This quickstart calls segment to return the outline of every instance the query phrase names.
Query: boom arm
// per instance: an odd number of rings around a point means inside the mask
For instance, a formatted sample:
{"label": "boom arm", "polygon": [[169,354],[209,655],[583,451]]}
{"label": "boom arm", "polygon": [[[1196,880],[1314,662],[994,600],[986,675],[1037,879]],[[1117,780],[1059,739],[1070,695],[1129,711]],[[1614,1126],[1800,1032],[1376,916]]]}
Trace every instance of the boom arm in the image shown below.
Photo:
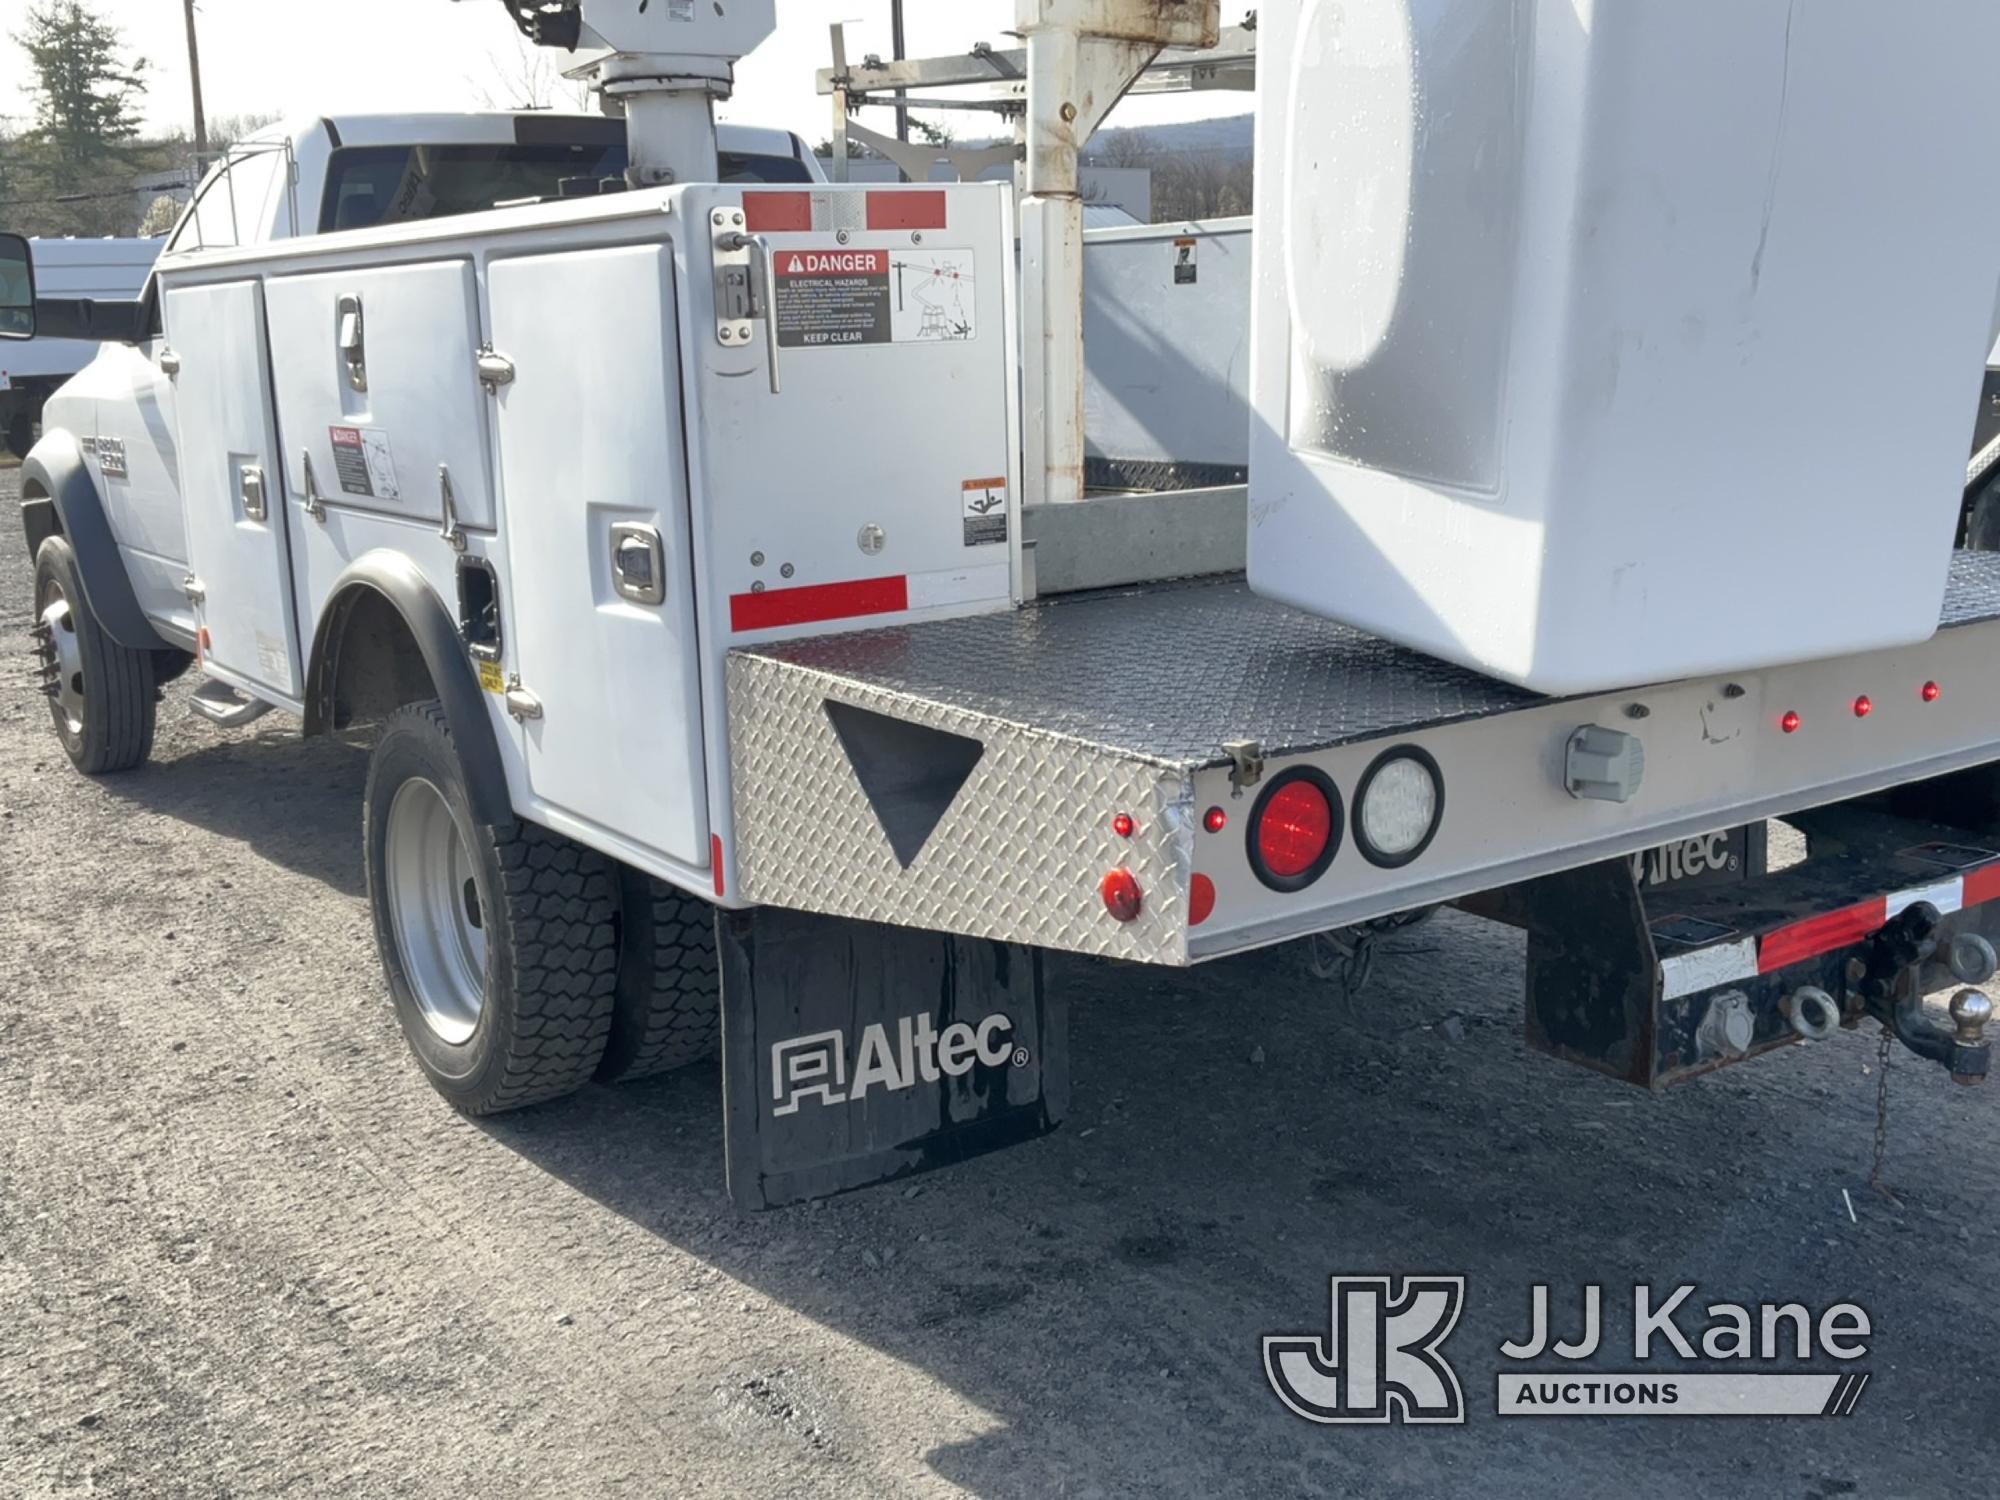
{"label": "boom arm", "polygon": [[727,6],[663,0],[636,6],[629,0],[501,0],[518,27],[535,44],[566,49],[609,49],[589,70],[589,81],[605,101],[607,111],[625,114],[631,158],[627,179],[636,187],[714,179],[717,169],[713,105],[733,92],[733,64],[761,44],[776,27],[775,0],[734,0]]}

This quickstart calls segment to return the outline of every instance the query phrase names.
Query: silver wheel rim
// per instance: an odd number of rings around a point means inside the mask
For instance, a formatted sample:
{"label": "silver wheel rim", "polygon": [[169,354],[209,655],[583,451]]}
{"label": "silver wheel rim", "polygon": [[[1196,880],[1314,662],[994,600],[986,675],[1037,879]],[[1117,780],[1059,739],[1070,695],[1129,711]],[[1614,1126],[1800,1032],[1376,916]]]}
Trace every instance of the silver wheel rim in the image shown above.
{"label": "silver wheel rim", "polygon": [[461,1046],[473,1036],[483,1010],[486,945],[483,912],[469,845],[440,790],[427,779],[413,778],[398,788],[389,807],[385,843],[386,890],[403,972],[427,1027],[448,1045]]}
{"label": "silver wheel rim", "polygon": [[50,701],[60,725],[70,737],[80,736],[84,727],[85,704],[82,659],[73,611],[61,586],[51,580],[48,584],[40,618],[45,630],[45,650],[54,669],[54,693]]}

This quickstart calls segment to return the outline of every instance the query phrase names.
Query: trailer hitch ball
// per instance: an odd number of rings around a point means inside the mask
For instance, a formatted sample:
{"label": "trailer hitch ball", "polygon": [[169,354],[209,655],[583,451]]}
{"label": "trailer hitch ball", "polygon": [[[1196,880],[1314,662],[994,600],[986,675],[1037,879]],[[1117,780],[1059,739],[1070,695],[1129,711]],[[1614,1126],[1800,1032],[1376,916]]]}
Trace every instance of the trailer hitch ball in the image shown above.
{"label": "trailer hitch ball", "polygon": [[1993,1019],[1994,1003],[1978,990],[1966,988],[1954,995],[1949,1004],[1949,1013],[1955,1027],[1950,1067],[1953,1080],[1963,1086],[1977,1086],[1985,1083],[1990,1065],[1990,1046],[1985,1037],[1985,1028]]}
{"label": "trailer hitch ball", "polygon": [[1826,990],[1808,985],[1791,992],[1780,1001],[1780,1009],[1794,1032],[1805,1041],[1824,1040],[1839,1029],[1842,1017],[1839,1005]]}

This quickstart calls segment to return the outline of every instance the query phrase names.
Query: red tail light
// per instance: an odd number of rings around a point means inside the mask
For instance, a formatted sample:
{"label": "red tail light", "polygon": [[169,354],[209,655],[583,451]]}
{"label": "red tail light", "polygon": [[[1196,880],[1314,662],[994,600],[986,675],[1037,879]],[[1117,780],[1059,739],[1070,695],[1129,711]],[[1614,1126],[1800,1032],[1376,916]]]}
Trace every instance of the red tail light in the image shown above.
{"label": "red tail light", "polygon": [[1119,922],[1131,922],[1137,919],[1143,907],[1143,894],[1136,877],[1128,870],[1116,867],[1104,876],[1100,886],[1100,893],[1107,909]]}
{"label": "red tail light", "polygon": [[1310,885],[1322,875],[1338,850],[1343,820],[1340,796],[1332,782],[1320,771],[1302,767],[1279,775],[1263,793],[1251,815],[1247,847],[1253,869],[1263,883],[1280,891],[1295,891]]}

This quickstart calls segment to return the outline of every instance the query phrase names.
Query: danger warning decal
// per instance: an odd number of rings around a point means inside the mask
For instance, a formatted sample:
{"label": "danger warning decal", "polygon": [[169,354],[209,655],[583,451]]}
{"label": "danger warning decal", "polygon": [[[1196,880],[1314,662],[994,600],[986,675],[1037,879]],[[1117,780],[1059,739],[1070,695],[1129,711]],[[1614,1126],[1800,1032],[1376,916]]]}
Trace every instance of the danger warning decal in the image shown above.
{"label": "danger warning decal", "polygon": [[774,256],[779,344],[805,348],[873,344],[963,341],[976,337],[974,254],[968,249],[777,249]]}
{"label": "danger warning decal", "polygon": [[400,491],[388,434],[380,429],[337,426],[329,428],[337,478],[344,494],[399,501]]}
{"label": "danger warning decal", "polygon": [[1008,479],[1004,476],[964,481],[961,496],[964,545],[968,547],[1006,543],[1008,539]]}

